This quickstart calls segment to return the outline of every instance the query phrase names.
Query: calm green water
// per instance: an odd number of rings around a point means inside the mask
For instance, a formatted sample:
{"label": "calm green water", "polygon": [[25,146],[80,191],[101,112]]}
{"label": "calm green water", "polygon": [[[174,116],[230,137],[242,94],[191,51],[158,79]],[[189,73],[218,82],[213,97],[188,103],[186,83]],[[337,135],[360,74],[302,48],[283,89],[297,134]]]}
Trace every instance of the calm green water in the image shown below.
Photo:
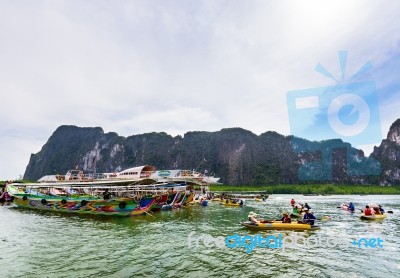
{"label": "calm green water", "polygon": [[[89,217],[4,207],[0,207],[0,277],[131,277],[156,276],[171,277],[175,276],[190,277],[298,277],[302,276],[315,277],[400,277],[400,196],[319,196],[271,195],[265,204],[249,201],[245,208],[225,207],[213,202],[209,207],[194,206],[190,208],[157,213],[152,217],[148,216],[128,218]],[[238,249],[206,247],[201,243],[198,248],[189,248],[188,236],[192,231],[196,232],[195,237],[203,233],[216,237],[237,234],[244,236],[258,234],[241,227],[238,222],[245,220],[249,211],[254,211],[264,216],[276,218],[282,210],[289,210],[289,201],[293,197],[298,201],[309,202],[317,216],[330,215],[332,220],[319,223],[323,226],[321,230],[310,232],[282,232],[286,235],[303,235],[307,237],[350,237],[354,239],[380,237],[383,241],[383,248],[360,248],[352,246],[331,248],[325,247],[306,248],[299,246],[288,249],[257,248],[247,254],[243,248]],[[359,220],[357,216],[336,208],[342,203],[351,200],[355,203],[357,209],[368,203],[380,203],[386,209],[395,212],[382,222],[366,222]],[[261,231],[262,236],[279,235],[279,231]]]}

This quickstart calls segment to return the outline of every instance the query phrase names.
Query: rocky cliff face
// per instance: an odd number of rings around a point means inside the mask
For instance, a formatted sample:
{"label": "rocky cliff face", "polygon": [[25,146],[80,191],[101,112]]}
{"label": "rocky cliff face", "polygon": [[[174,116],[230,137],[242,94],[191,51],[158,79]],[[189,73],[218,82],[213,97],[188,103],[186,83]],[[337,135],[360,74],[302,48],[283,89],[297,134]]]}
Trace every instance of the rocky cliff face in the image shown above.
{"label": "rocky cliff face", "polygon": [[39,153],[32,154],[24,175],[26,179],[36,180],[47,174],[64,174],[69,170],[77,166],[87,172],[113,172],[136,166],[148,164],[153,165],[158,169],[171,169],[175,166],[180,169],[196,169],[201,172],[207,169],[209,173],[214,173],[221,178],[221,182],[228,184],[267,184],[313,182],[346,183],[374,183],[393,184],[399,181],[399,162],[400,119],[393,124],[387,139],[383,141],[381,146],[375,149],[373,156],[377,161],[382,161],[384,172],[380,175],[371,177],[367,176],[377,171],[376,164],[370,162],[361,151],[352,148],[349,144],[336,139],[319,142],[312,142],[299,138],[281,135],[275,132],[267,132],[258,136],[249,131],[239,128],[230,128],[215,132],[189,132],[182,136],[173,137],[165,133],[151,133],[122,137],[115,133],[104,133],[100,127],[92,128],[82,128],[74,126],[61,126],[52,135]]}
{"label": "rocky cliff face", "polygon": [[392,124],[390,128],[386,139],[384,139],[379,147],[375,147],[373,153],[370,155],[379,161],[380,161],[382,167],[382,171],[380,176],[379,181],[382,185],[387,185],[400,184],[400,118]]}

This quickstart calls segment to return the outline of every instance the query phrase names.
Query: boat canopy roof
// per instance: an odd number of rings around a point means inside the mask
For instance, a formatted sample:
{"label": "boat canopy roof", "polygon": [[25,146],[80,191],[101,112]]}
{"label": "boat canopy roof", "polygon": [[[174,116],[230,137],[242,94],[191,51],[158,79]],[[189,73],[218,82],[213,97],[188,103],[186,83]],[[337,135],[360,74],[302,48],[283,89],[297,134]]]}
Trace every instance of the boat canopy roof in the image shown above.
{"label": "boat canopy roof", "polygon": [[156,168],[154,166],[150,165],[146,165],[142,166],[139,166],[131,168],[126,169],[120,172],[119,173],[119,174],[127,172],[154,172]]}

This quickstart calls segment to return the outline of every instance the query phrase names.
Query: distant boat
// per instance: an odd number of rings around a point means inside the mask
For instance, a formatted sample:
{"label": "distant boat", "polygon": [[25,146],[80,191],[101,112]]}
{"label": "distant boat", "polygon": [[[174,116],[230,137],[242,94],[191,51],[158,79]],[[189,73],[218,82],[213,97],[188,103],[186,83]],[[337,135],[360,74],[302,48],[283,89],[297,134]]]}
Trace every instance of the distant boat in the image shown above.
{"label": "distant boat", "polygon": [[218,182],[220,178],[203,174],[199,172],[190,170],[184,170],[175,169],[171,170],[159,170],[152,173],[149,177],[150,178],[159,182],[173,182],[177,183],[184,182],[188,184],[191,183],[201,185],[206,185],[219,184]]}

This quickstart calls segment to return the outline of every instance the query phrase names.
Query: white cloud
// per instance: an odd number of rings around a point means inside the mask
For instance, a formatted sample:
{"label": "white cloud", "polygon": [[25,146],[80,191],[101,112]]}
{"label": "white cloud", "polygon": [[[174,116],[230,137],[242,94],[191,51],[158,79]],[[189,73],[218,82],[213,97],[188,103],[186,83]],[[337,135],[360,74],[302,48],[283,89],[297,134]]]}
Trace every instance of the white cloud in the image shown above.
{"label": "white cloud", "polygon": [[[164,131],[174,135],[196,130],[214,131],[226,127],[242,127],[258,134],[271,129],[284,134],[290,134],[285,93],[290,90],[331,85],[332,81],[313,71],[319,61],[336,76],[341,75],[336,51],[348,50],[348,74],[353,73],[368,60],[380,65],[377,84],[391,84],[396,80],[395,73],[385,71],[385,63],[398,53],[400,4],[394,1],[354,1],[267,1],[236,2],[228,1],[40,1],[31,2],[5,1],[0,3],[0,88],[1,92],[0,129],[2,146],[0,153],[1,178],[12,178],[24,172],[30,153],[37,152],[59,125],[70,124],[81,126],[101,126],[107,131],[114,131],[124,136],[153,131]],[[391,108],[391,115],[381,106],[384,134],[395,117],[396,110]],[[14,138],[5,134],[18,134]],[[386,105],[395,106],[393,101]]]}

